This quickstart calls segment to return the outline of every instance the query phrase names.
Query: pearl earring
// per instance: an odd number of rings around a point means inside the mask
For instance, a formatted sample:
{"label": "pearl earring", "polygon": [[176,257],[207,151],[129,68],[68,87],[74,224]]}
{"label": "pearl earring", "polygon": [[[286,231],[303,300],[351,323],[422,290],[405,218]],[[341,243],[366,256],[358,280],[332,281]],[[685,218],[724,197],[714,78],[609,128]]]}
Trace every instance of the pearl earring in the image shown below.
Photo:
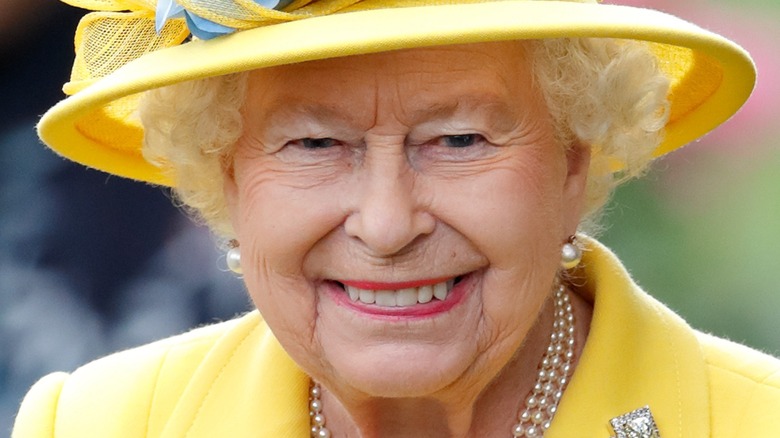
{"label": "pearl earring", "polygon": [[581,261],[582,255],[582,251],[576,242],[576,238],[573,234],[561,248],[561,265],[564,269],[568,270],[578,266]]}
{"label": "pearl earring", "polygon": [[231,242],[231,246],[226,255],[226,259],[227,265],[230,270],[236,274],[240,275],[242,274],[241,261],[241,257],[240,248],[238,247],[238,243],[234,241],[235,242]]}

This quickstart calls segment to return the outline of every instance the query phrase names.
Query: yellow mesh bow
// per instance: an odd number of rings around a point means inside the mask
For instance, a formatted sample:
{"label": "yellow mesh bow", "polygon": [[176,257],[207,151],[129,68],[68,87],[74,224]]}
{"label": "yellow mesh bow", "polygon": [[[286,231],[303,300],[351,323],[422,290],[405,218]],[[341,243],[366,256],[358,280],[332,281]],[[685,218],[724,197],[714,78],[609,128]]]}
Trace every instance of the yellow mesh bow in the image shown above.
{"label": "yellow mesh bow", "polygon": [[[65,3],[93,11],[83,17],[77,29],[75,39],[75,58],[70,81],[62,87],[66,94],[71,95],[83,89],[97,79],[110,74],[129,62],[152,51],[181,44],[190,34],[184,19],[169,19],[158,35],[155,29],[156,0],[61,0]],[[179,4],[189,11],[213,22],[239,30],[254,28],[280,22],[330,14],[352,5],[361,0],[295,0],[282,11],[266,8],[250,0],[178,0]]]}
{"label": "yellow mesh bow", "polygon": [[186,24],[183,20],[170,20],[158,35],[155,29],[155,12],[156,2],[137,0],[62,0],[66,3],[95,11],[84,16],[77,27],[75,38],[75,58],[70,80],[63,88],[66,94],[70,95],[79,91],[99,78],[106,76],[127,63],[149,52],[162,48],[181,44],[189,34]]}

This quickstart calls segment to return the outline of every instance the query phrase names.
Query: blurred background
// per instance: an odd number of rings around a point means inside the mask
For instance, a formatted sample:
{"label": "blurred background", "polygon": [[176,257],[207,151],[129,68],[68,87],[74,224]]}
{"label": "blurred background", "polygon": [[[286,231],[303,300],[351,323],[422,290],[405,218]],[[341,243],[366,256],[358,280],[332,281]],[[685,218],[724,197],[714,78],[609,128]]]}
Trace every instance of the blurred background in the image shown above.
{"label": "blurred background", "polygon": [[[104,354],[181,332],[198,325],[229,318],[250,308],[241,282],[226,270],[224,261],[207,230],[194,224],[173,207],[167,191],[85,169],[57,157],[40,144],[33,129],[37,118],[63,95],[60,88],[69,75],[73,32],[82,11],[51,0],[5,0],[0,15],[0,436],[9,431],[19,402],[31,384],[47,372],[70,369]],[[774,276],[780,271],[780,105],[780,2],[774,0],[624,0],[613,3],[654,7],[688,19],[735,40],[750,51],[759,67],[759,84],[750,103],[727,124],[700,141],[657,162],[648,176],[620,188],[608,210],[603,241],[619,255],[642,287],[683,315],[693,326],[780,355],[780,289]]]}

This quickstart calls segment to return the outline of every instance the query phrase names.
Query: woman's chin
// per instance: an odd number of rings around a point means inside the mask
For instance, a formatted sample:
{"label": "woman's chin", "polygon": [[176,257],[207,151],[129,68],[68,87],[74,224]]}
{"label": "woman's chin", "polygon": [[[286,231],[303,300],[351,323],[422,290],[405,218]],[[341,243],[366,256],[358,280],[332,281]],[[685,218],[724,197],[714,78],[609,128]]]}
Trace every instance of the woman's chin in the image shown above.
{"label": "woman's chin", "polygon": [[341,382],[356,390],[373,397],[396,398],[429,396],[446,388],[454,382],[460,380],[473,361],[475,353],[456,346],[433,346],[425,344],[394,344],[369,346],[349,351],[341,348],[337,357],[328,357],[329,361]]}

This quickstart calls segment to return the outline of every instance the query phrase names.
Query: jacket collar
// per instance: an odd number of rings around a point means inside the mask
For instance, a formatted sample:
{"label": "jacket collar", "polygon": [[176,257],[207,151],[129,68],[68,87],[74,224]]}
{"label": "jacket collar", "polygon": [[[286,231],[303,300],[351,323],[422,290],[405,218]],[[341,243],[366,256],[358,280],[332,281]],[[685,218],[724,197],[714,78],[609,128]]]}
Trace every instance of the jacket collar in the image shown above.
{"label": "jacket collar", "polygon": [[161,437],[165,438],[196,437],[306,437],[310,435],[308,407],[309,378],[298,367],[286,353],[263,321],[258,312],[254,311],[238,320],[236,325],[227,331],[212,348],[190,380],[167,424]]}

